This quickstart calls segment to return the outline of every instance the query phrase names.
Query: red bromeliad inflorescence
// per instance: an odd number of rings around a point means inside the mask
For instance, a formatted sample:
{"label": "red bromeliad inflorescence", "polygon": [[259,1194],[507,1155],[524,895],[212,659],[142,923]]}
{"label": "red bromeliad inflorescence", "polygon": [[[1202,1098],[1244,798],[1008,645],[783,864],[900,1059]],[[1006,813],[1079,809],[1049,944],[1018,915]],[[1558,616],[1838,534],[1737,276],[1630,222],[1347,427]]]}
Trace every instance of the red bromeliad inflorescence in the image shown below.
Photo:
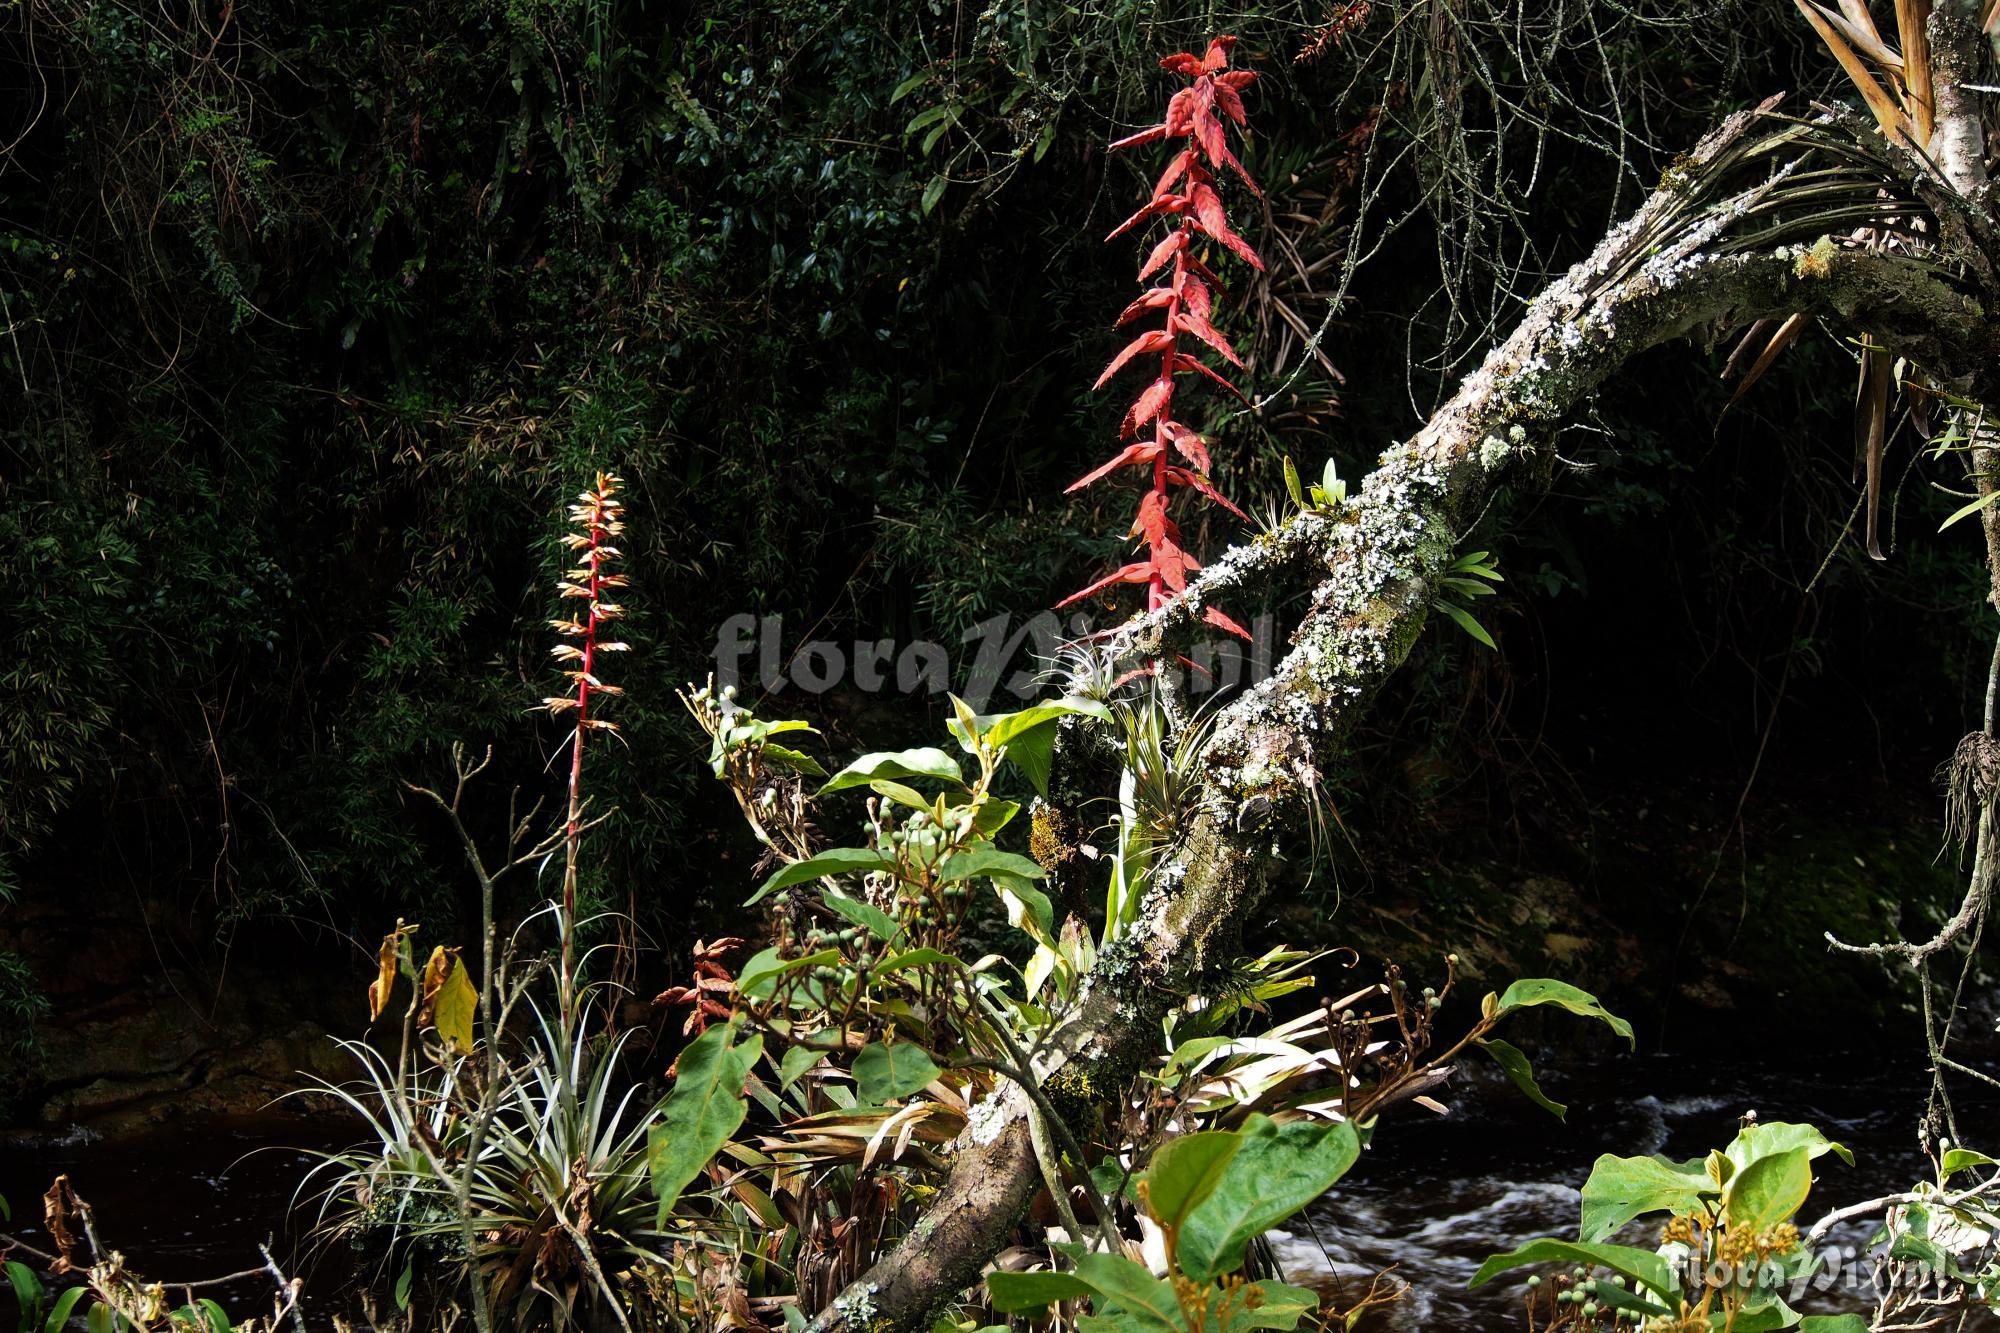
{"label": "red bromeliad inflorescence", "polygon": [[[1148,553],[1063,600],[1064,607],[1118,583],[1145,584],[1149,611],[1185,589],[1188,575],[1201,567],[1185,548],[1170,509],[1174,490],[1189,489],[1245,517],[1210,481],[1207,441],[1172,414],[1178,378],[1189,375],[1207,379],[1244,402],[1241,391],[1189,350],[1184,338],[1192,338],[1240,369],[1244,362],[1209,319],[1221,282],[1196,251],[1206,242],[1214,242],[1261,271],[1258,254],[1229,226],[1217,188],[1216,172],[1228,169],[1261,198],[1261,191],[1226,144],[1225,120],[1248,125],[1240,92],[1258,75],[1227,67],[1235,37],[1214,38],[1203,57],[1184,52],[1165,57],[1161,66],[1192,81],[1171,98],[1163,123],[1111,144],[1113,150],[1155,142],[1181,143],[1152,190],[1151,200],[1106,239],[1113,239],[1155,218],[1174,219],[1174,229],[1151,250],[1138,274],[1140,282],[1156,281],[1118,317],[1119,328],[1160,310],[1165,326],[1139,335],[1116,355],[1093,387],[1100,387],[1126,365],[1139,364],[1155,372],[1123,417],[1119,438],[1127,442],[1120,453],[1067,488],[1071,493],[1126,466],[1150,468],[1152,477],[1129,535],[1144,539]],[[1250,637],[1236,621],[1211,606],[1205,620],[1244,638]]]}

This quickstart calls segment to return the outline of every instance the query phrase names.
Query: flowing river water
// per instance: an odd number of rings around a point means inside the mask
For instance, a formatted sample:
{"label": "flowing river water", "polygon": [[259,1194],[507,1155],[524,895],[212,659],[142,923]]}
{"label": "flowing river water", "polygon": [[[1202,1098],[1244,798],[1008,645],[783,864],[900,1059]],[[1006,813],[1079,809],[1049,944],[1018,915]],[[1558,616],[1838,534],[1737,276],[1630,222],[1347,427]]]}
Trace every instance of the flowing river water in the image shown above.
{"label": "flowing river water", "polygon": [[[1688,1055],[1623,1058],[1544,1080],[1545,1091],[1570,1107],[1562,1123],[1481,1077],[1447,1093],[1448,1117],[1407,1107],[1379,1127],[1371,1149],[1338,1188],[1277,1239],[1276,1254],[1288,1275],[1354,1301],[1385,1268],[1410,1289],[1360,1326],[1376,1333],[1495,1333],[1524,1328],[1519,1274],[1475,1291],[1465,1285],[1484,1257],[1542,1235],[1575,1236],[1580,1186],[1600,1152],[1696,1157],[1729,1141],[1746,1109],[1766,1120],[1808,1120],[1855,1151],[1856,1167],[1822,1158],[1806,1217],[1906,1187],[1924,1172],[1911,1131],[1925,1085],[1922,1070],[1868,1056],[1826,1057],[1806,1067],[1723,1062]],[[346,1256],[305,1253],[310,1211],[293,1207],[295,1187],[312,1162],[309,1150],[344,1140],[337,1123],[264,1120],[211,1126],[107,1143],[75,1131],[15,1140],[0,1150],[0,1192],[14,1205],[16,1234],[41,1242],[38,1196],[55,1173],[66,1172],[95,1209],[100,1233],[142,1274],[202,1277],[255,1266],[258,1243],[271,1238],[280,1263],[308,1278],[314,1328],[350,1304],[335,1294],[352,1279]],[[1835,1286],[1800,1303],[1810,1311],[1868,1310],[1866,1265],[1849,1265]],[[1960,1100],[1961,1133],[1981,1147],[2000,1139],[2000,1099]],[[222,1291],[225,1305],[244,1314],[268,1310],[270,1283],[252,1278]],[[1863,1222],[1837,1231],[1834,1242],[1864,1251],[1871,1227]],[[1641,1221],[1629,1237],[1643,1243],[1649,1224]],[[2000,1316],[1972,1326],[2000,1332]]]}

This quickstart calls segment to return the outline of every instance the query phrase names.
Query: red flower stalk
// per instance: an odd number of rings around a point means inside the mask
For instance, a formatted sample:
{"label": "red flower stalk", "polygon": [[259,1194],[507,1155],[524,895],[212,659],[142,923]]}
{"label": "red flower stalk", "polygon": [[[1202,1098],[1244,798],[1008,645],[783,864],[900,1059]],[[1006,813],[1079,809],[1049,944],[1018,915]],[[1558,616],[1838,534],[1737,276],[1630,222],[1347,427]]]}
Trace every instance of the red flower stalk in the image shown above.
{"label": "red flower stalk", "polygon": [[[1201,566],[1185,548],[1170,509],[1174,490],[1190,489],[1246,518],[1210,481],[1207,441],[1172,415],[1178,376],[1192,375],[1211,381],[1245,403],[1242,392],[1182,344],[1187,335],[1240,369],[1244,362],[1209,319],[1221,282],[1197,252],[1204,241],[1217,243],[1257,270],[1264,267],[1253,249],[1229,226],[1217,188],[1216,172],[1228,168],[1261,198],[1261,192],[1227,145],[1224,120],[1248,126],[1240,92],[1258,75],[1226,67],[1235,37],[1214,38],[1202,58],[1183,51],[1163,59],[1160,66],[1192,81],[1170,98],[1164,122],[1109,145],[1114,150],[1159,141],[1183,141],[1153,188],[1150,201],[1107,237],[1107,241],[1156,218],[1175,219],[1173,229],[1151,249],[1137,276],[1142,283],[1163,272],[1166,276],[1127,307],[1116,322],[1120,328],[1156,310],[1163,313],[1164,327],[1140,334],[1114,357],[1092,388],[1099,388],[1128,363],[1157,368],[1123,418],[1119,438],[1128,442],[1120,453],[1067,488],[1071,493],[1125,466],[1150,468],[1151,478],[1129,536],[1144,538],[1148,553],[1063,600],[1063,607],[1119,583],[1145,584],[1150,611],[1184,590],[1189,574]],[[1247,631],[1213,606],[1204,619],[1247,640]],[[1150,426],[1150,439],[1138,438]]]}
{"label": "red flower stalk", "polygon": [[578,643],[559,643],[550,650],[558,660],[571,664],[564,673],[574,685],[575,695],[545,698],[542,703],[551,714],[574,710],[576,724],[572,736],[565,843],[560,998],[565,1023],[570,1018],[574,996],[573,938],[583,803],[582,772],[586,736],[591,730],[617,731],[616,723],[590,715],[593,696],[616,697],[624,690],[597,677],[597,654],[629,650],[628,643],[602,640],[599,632],[610,622],[623,617],[623,607],[606,599],[606,594],[627,584],[624,576],[610,571],[621,552],[609,541],[623,533],[622,506],[615,497],[621,481],[615,475],[599,473],[594,488],[581,493],[569,513],[578,528],[561,539],[579,561],[558,584],[562,598],[585,601],[581,618],[549,621],[551,628]]}

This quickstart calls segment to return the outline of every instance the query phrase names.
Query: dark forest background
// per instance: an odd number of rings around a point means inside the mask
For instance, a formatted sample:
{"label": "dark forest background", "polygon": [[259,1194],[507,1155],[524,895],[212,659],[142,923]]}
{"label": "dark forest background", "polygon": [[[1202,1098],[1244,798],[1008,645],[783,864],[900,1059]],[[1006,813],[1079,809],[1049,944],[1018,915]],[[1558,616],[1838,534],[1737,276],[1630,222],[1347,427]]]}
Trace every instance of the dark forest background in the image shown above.
{"label": "dark forest background", "polygon": [[[361,976],[368,947],[401,914],[442,934],[471,901],[444,831],[404,786],[443,780],[451,743],[496,747],[488,830],[510,785],[549,791],[560,725],[528,711],[558,680],[547,650],[564,501],[602,468],[629,481],[629,692],[594,781],[614,820],[595,841],[589,891],[635,916],[665,962],[729,922],[752,862],[673,690],[708,673],[718,627],[733,613],[783,614],[789,636],[944,641],[994,613],[1034,614],[1102,570],[1120,548],[1127,497],[1062,491],[1106,453],[1118,408],[1088,391],[1130,290],[1135,244],[1101,242],[1150,182],[1150,158],[1106,155],[1164,96],[1156,56],[1227,30],[1242,38],[1264,205],[1237,204],[1238,224],[1273,262],[1226,307],[1263,412],[1215,414],[1218,482],[1254,515],[1281,502],[1283,458],[1357,477],[1419,421],[1547,274],[1580,257],[1717,115],[1787,89],[1798,106],[1838,85],[1788,4],[1219,4],[580,0],[228,5],[27,0],[0,15],[0,616],[11,651],[0,663],[0,991],[18,1064],[34,1064],[71,998],[170,963],[218,991],[224,961]],[[1818,930],[1867,932],[1955,898],[1930,775],[1976,718],[1987,660],[1974,525],[1932,535],[1954,507],[1907,432],[1892,449],[1885,563],[1860,551],[1852,468],[1852,349],[1814,334],[1725,415],[1724,347],[1653,353],[1563,437],[1551,486],[1508,495],[1480,529],[1509,581],[1481,610],[1497,653],[1439,621],[1338,776],[1334,821],[1271,912],[1291,938],[1545,955],[1640,999],[1653,1024],[1750,1002],[1760,987],[1831,989]],[[929,738],[944,700],[849,693],[787,698],[843,752]],[[144,920],[150,942],[99,968],[56,914]],[[1841,1012],[1861,1022],[1902,1007],[1886,983]],[[1794,931],[1744,927],[1777,902],[1803,913]],[[1244,530],[1206,519],[1195,545],[1211,555]]]}

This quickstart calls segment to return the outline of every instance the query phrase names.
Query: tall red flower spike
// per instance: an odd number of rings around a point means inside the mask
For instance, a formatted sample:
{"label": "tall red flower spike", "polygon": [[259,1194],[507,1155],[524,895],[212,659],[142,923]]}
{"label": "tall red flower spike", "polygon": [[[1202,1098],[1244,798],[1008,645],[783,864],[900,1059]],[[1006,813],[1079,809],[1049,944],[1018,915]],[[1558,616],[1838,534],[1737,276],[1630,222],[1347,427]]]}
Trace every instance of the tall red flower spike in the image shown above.
{"label": "tall red flower spike", "polygon": [[[1165,327],[1142,333],[1116,355],[1093,386],[1098,389],[1128,364],[1146,366],[1153,374],[1121,420],[1122,452],[1066,488],[1071,493],[1123,467],[1149,467],[1152,477],[1129,535],[1145,541],[1146,558],[1129,563],[1059,603],[1064,607],[1120,582],[1146,585],[1148,611],[1184,590],[1189,574],[1201,566],[1186,549],[1170,511],[1174,491],[1187,488],[1246,518],[1209,480],[1210,460],[1205,439],[1172,415],[1178,377],[1190,375],[1211,381],[1244,402],[1244,394],[1182,342],[1188,336],[1240,369],[1244,362],[1209,319],[1221,283],[1197,252],[1205,242],[1214,242],[1260,271],[1264,267],[1254,250],[1228,225],[1214,174],[1226,168],[1261,198],[1261,192],[1226,144],[1225,119],[1241,127],[1248,125],[1240,91],[1256,79],[1255,72],[1227,69],[1234,36],[1215,37],[1202,57],[1181,51],[1162,60],[1161,67],[1192,80],[1169,100],[1164,122],[1109,145],[1114,150],[1160,141],[1182,141],[1155,185],[1148,203],[1107,237],[1112,239],[1158,217],[1174,220],[1173,229],[1151,249],[1137,276],[1142,283],[1163,275],[1118,317],[1118,328],[1160,310]],[[1246,630],[1212,606],[1204,619],[1247,640]],[[1150,426],[1150,440],[1139,437]]]}

